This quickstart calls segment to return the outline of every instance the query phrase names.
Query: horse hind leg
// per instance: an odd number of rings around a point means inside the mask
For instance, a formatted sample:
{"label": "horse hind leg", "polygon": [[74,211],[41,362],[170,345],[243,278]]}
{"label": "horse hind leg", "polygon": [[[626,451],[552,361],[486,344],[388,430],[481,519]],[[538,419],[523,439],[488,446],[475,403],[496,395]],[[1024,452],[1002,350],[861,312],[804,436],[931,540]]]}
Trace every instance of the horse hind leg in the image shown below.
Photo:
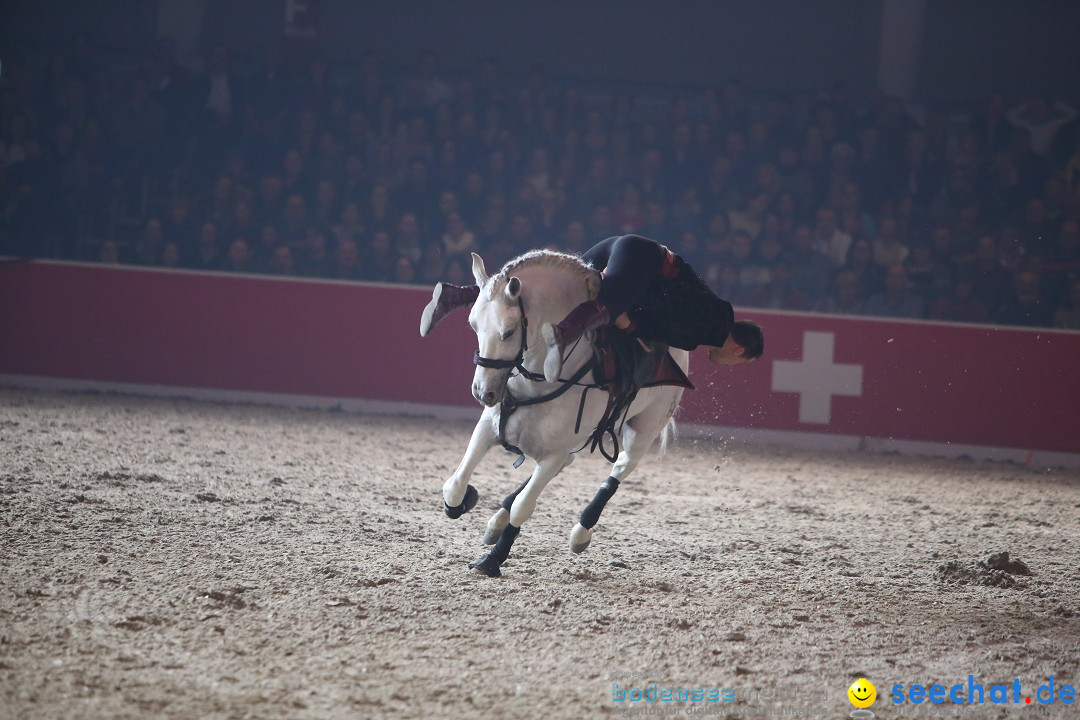
{"label": "horse hind leg", "polygon": [[507,496],[503,501],[499,510],[489,519],[483,540],[484,545],[493,545],[497,543],[510,520],[510,511],[514,502],[519,494],[523,491],[530,480],[527,479],[519,485],[517,489]]}
{"label": "horse hind leg", "polygon": [[579,521],[572,530],[570,536],[570,548],[572,553],[579,554],[585,551],[590,545],[593,533],[593,529],[606,505],[619,487],[619,482],[633,471],[666,426],[674,410],[674,405],[654,404],[643,412],[627,420],[623,427],[622,438],[623,448],[613,466],[611,476],[602,483],[593,499],[580,514]]}
{"label": "horse hind leg", "polygon": [[617,490],[619,485],[619,480],[610,475],[601,485],[593,499],[581,512],[578,523],[574,528],[571,534],[571,551],[576,554],[584,552],[591,542],[592,534],[592,529],[596,524],[605,506]]}

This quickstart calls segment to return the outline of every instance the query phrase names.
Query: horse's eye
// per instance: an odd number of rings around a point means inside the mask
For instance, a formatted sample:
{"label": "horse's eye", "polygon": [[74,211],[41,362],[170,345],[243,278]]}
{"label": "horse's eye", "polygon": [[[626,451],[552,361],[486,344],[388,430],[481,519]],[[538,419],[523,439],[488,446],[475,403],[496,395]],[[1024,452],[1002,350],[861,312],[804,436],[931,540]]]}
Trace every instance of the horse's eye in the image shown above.
{"label": "horse's eye", "polygon": [[510,339],[515,334],[516,330],[517,329],[514,329],[502,335],[501,339],[505,341],[506,340]]}

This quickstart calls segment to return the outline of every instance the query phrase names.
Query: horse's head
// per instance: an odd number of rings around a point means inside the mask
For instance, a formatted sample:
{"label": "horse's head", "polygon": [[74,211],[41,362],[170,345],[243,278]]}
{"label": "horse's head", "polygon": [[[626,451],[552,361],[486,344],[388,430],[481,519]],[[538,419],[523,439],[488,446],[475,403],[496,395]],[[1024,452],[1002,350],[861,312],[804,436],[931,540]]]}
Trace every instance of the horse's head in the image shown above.
{"label": "horse's head", "polygon": [[477,284],[482,290],[470,313],[469,323],[478,336],[478,349],[475,358],[476,367],[472,388],[473,396],[484,405],[490,407],[500,403],[505,395],[508,380],[513,369],[522,359],[522,354],[526,346],[524,336],[526,332],[521,301],[521,281],[516,276],[505,279],[488,277],[483,260],[474,252],[472,270]]}

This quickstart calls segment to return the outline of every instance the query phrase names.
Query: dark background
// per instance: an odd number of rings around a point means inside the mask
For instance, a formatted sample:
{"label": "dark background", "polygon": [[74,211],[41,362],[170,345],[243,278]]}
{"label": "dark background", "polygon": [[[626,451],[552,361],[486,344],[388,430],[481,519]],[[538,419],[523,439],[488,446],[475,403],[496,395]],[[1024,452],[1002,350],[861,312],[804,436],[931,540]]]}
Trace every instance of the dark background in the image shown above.
{"label": "dark background", "polygon": [[[383,1],[322,0],[319,45],[331,61],[354,62],[366,51],[376,52],[390,67],[414,65],[419,50],[434,50],[447,73],[469,71],[482,54],[498,55],[511,75],[542,63],[551,75],[615,81],[708,86],[723,78],[738,77],[751,87],[789,91],[820,88],[840,81],[857,93],[875,86],[883,4],[880,0],[757,0],[604,1],[550,0],[541,3],[437,0]],[[975,98],[997,90],[1011,96],[1047,95],[1073,96],[1080,64],[1080,3],[1071,1],[937,0],[925,4],[914,99]],[[102,48],[119,53],[142,51],[157,36],[159,4],[142,0],[97,0],[77,3],[61,0],[10,0],[0,4],[0,43],[29,55],[64,44],[76,30],[89,33]],[[201,33],[203,49],[227,41],[239,59],[281,39],[284,2],[272,0],[215,0],[205,4]]]}

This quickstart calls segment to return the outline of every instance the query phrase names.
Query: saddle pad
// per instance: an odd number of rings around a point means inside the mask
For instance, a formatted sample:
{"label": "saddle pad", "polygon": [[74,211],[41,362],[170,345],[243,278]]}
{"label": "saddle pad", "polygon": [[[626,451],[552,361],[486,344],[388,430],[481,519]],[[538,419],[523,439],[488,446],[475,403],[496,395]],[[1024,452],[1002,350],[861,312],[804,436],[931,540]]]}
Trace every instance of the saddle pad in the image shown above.
{"label": "saddle pad", "polygon": [[612,328],[606,328],[597,332],[596,347],[602,377],[597,381],[607,385],[611,395],[615,396],[627,391],[663,385],[672,385],[692,389],[696,388],[671,356],[667,345],[655,343],[649,351],[633,336]]}

